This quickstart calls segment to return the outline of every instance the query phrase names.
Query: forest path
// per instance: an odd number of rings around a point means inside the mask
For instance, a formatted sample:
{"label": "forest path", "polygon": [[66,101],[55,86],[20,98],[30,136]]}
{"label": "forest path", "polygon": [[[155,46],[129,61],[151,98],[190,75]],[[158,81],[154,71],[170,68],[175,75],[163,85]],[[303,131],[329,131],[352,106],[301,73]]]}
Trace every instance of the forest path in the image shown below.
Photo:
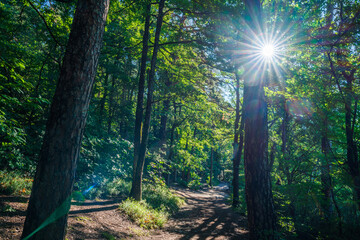
{"label": "forest path", "polygon": [[235,212],[233,210],[226,202],[227,195],[226,190],[229,188],[224,184],[223,184],[211,189],[199,190],[196,191],[184,189],[176,189],[176,193],[186,199],[186,205],[180,209],[180,211],[170,219],[163,229],[155,231],[149,236],[142,238],[145,239],[168,239],[191,240],[195,239],[208,240],[241,239],[247,239],[246,218]]}
{"label": "forest path", "polygon": [[[117,210],[119,203],[122,199],[90,201],[88,200],[80,205],[72,205],[69,215],[67,240],[88,240],[103,239],[108,240],[119,239],[170,240],[174,239],[183,240],[197,239],[206,240],[243,239],[247,239],[246,222],[245,217],[233,211],[226,201],[227,193],[226,195],[227,185],[221,185],[212,189],[194,190],[175,188],[176,193],[186,199],[186,205],[181,208],[178,213],[171,217],[163,229],[155,230],[146,230],[138,226],[131,221]],[[0,196],[0,202],[8,206],[12,209],[10,212],[0,212],[0,240],[16,239],[20,239],[28,198],[24,197]]]}

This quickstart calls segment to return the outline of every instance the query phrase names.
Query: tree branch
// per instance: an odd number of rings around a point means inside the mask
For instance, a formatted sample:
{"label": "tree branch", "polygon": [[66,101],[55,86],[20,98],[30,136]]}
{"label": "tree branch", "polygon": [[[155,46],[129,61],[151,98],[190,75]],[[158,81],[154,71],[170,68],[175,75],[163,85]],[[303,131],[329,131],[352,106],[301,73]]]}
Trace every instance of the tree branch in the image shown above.
{"label": "tree branch", "polygon": [[[65,46],[59,43],[59,42],[56,38],[52,32],[45,19],[38,10],[33,4],[30,0],[27,0],[27,1],[31,6],[37,13],[40,17],[45,25],[50,35],[56,43],[56,44],[60,46]],[[65,2],[70,2],[71,0],[69,1],[62,1]]]}

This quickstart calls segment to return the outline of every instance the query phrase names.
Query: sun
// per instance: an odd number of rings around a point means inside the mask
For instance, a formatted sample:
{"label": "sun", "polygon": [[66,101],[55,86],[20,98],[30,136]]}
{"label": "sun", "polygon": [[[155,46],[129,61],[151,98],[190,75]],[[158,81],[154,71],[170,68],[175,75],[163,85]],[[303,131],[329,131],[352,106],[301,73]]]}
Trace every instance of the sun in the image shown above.
{"label": "sun", "polygon": [[262,47],[261,51],[261,55],[265,58],[272,58],[275,54],[275,48],[273,44],[266,44]]}

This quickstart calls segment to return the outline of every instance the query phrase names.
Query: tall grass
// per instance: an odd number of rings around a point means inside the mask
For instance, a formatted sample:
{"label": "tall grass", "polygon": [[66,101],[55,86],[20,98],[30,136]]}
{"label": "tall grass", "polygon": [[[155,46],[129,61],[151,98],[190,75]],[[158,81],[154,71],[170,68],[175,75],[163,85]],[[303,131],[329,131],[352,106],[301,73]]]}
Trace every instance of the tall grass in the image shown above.
{"label": "tall grass", "polygon": [[150,205],[145,202],[147,201],[136,201],[132,199],[128,199],[124,201],[119,205],[119,209],[127,215],[135,222],[140,226],[145,228],[148,229],[161,228],[166,222],[168,218],[168,213],[164,211],[160,210],[153,209]]}

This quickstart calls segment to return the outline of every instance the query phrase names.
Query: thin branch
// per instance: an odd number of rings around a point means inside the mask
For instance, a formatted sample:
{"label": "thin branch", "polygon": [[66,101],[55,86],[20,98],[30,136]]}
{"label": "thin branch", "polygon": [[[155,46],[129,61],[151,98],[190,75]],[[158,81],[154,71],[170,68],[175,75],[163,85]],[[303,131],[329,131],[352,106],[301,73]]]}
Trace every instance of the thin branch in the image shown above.
{"label": "thin branch", "polygon": [[37,13],[40,17],[45,25],[49,33],[53,39],[56,43],[56,44],[60,46],[65,46],[61,44],[60,44],[56,38],[53,34],[45,19],[38,10],[33,4],[30,0],[27,0],[27,1],[31,6]]}
{"label": "thin branch", "polygon": [[334,77],[339,90],[341,94],[341,96],[344,102],[345,102],[344,95],[341,87],[340,84],[338,77],[334,68],[332,59],[330,55],[330,53],[332,49],[331,47],[331,49],[328,53],[327,51],[327,54],[330,64],[331,71]]}

